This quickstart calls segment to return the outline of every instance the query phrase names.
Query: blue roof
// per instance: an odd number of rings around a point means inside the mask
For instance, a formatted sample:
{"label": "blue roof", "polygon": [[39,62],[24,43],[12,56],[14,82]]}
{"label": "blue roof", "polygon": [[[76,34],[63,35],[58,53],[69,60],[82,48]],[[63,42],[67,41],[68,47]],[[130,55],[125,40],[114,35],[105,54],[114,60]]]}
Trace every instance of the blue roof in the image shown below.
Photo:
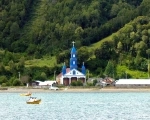
{"label": "blue roof", "polygon": [[76,49],[73,45],[71,52],[72,53],[76,53]]}

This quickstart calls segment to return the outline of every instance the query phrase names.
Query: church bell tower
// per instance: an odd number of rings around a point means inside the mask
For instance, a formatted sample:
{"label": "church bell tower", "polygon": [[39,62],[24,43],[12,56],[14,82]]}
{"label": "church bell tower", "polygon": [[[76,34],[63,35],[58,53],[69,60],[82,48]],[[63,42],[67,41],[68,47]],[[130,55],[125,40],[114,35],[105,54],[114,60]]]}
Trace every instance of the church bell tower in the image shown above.
{"label": "church bell tower", "polygon": [[77,69],[77,56],[76,47],[75,49],[74,44],[75,42],[73,40],[72,44],[73,42],[73,46],[71,52],[70,65],[70,70],[75,69]]}

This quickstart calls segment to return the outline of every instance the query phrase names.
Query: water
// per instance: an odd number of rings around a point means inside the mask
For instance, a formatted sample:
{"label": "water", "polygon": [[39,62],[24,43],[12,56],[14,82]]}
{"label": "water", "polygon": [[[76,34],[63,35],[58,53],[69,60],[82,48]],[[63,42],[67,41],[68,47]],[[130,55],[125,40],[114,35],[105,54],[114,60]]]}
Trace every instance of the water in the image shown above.
{"label": "water", "polygon": [[35,96],[42,99],[42,100],[41,104],[37,105],[26,104],[26,99],[27,101],[28,97],[18,95],[20,94],[18,93],[0,93],[0,120],[150,120],[150,93],[146,92],[134,93],[136,92],[130,93],[107,93],[109,92],[103,93],[69,93],[55,92],[53,93],[34,93],[33,96]]}

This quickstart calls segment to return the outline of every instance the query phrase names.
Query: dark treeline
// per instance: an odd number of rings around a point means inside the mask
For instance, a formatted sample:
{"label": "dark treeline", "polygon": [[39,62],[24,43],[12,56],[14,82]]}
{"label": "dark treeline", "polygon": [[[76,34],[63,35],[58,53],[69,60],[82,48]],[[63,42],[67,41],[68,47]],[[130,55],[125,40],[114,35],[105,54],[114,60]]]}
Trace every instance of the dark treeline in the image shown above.
{"label": "dark treeline", "polygon": [[18,41],[18,40],[20,37],[20,32],[23,28],[23,27],[26,22],[28,18],[28,14],[30,13],[30,8],[32,5],[32,1],[30,0],[1,0],[0,3],[0,35],[0,47],[4,49],[9,49],[7,50],[13,51],[13,47],[12,46],[14,42]]}

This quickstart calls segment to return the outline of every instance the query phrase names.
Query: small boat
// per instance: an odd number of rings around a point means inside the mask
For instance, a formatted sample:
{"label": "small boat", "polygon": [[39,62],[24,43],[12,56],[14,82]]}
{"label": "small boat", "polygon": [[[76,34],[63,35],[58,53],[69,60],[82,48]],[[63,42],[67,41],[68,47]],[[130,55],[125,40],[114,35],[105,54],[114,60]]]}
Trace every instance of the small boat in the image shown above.
{"label": "small boat", "polygon": [[39,104],[41,101],[41,99],[37,99],[36,97],[30,97],[29,100],[26,101],[27,104]]}
{"label": "small boat", "polygon": [[32,93],[22,93],[24,94],[20,94],[20,96],[31,96]]}

